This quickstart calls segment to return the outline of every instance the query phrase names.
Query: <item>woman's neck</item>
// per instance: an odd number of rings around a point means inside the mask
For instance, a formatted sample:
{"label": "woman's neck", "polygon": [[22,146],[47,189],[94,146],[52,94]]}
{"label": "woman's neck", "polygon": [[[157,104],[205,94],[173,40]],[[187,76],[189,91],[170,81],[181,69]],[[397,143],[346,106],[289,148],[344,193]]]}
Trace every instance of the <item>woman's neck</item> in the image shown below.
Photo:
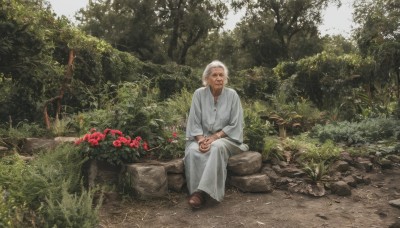
{"label": "woman's neck", "polygon": [[211,92],[214,97],[216,98],[222,93],[222,89],[218,89],[214,90],[210,87]]}

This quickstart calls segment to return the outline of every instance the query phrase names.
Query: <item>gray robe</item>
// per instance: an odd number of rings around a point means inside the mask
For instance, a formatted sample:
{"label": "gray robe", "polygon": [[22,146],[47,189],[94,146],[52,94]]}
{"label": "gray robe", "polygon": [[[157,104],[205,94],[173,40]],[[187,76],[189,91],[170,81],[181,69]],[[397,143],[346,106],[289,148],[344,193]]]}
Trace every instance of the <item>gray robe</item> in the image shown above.
{"label": "gray robe", "polygon": [[[203,87],[196,90],[193,95],[192,102],[187,124],[186,133],[187,140],[186,145],[184,161],[185,165],[185,171],[188,189],[190,194],[198,190],[202,190],[219,202],[223,199],[225,191],[225,182],[227,174],[226,168],[228,159],[231,156],[248,150],[248,146],[243,143],[243,112],[239,96],[233,89],[224,87],[216,103],[209,87]],[[198,135],[210,136],[221,129],[228,137],[215,140],[211,145],[210,151],[204,153],[199,152],[199,146],[194,137]]]}

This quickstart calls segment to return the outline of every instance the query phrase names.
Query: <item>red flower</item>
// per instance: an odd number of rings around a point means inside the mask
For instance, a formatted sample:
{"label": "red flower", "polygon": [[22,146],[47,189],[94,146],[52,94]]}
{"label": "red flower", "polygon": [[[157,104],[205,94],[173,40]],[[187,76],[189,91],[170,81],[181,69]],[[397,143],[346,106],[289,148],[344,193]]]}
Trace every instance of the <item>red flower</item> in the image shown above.
{"label": "red flower", "polygon": [[113,143],[114,147],[118,147],[117,148],[122,146],[122,145],[121,141],[117,140],[113,141]]}
{"label": "red flower", "polygon": [[173,138],[177,138],[178,135],[177,132],[173,132],[172,134]]}
{"label": "red flower", "polygon": [[107,134],[112,130],[108,128],[106,129],[105,129],[103,133],[106,135]]}
{"label": "red flower", "polygon": [[137,140],[139,142],[143,139],[139,136],[138,136],[134,139]]}
{"label": "red flower", "polygon": [[88,141],[91,145],[92,146],[98,146],[99,144],[97,140],[93,139],[89,139],[89,141]]}
{"label": "red flower", "polygon": [[111,134],[114,136],[115,135],[123,136],[123,133],[121,131],[117,130],[111,130]]}
{"label": "red flower", "polygon": [[88,141],[90,137],[90,134],[85,134],[83,138],[84,141]]}
{"label": "red flower", "polygon": [[146,151],[150,150],[149,149],[149,147],[146,141],[145,141],[142,146],[144,147],[142,148]]}
{"label": "red flower", "polygon": [[138,148],[139,146],[139,141],[135,139],[131,141],[129,145],[131,148]]}

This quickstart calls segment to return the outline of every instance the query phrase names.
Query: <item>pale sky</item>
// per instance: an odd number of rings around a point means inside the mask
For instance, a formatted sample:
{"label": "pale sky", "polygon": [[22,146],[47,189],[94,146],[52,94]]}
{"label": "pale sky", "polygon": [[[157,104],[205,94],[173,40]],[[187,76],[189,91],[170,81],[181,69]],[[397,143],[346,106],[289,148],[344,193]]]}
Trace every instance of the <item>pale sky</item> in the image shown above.
{"label": "pale sky", "polygon": [[[341,34],[345,37],[349,39],[352,27],[353,28],[354,24],[352,21],[352,0],[342,0],[342,5],[338,10],[336,6],[329,6],[324,13],[324,22],[320,27],[320,31],[323,36],[327,34],[334,35]],[[74,22],[74,14],[81,8],[85,7],[89,0],[48,0],[51,4],[54,11],[57,15],[64,15]],[[232,13],[228,15],[228,20],[224,28],[227,30],[233,29],[236,24],[241,18],[240,14],[235,15]]]}

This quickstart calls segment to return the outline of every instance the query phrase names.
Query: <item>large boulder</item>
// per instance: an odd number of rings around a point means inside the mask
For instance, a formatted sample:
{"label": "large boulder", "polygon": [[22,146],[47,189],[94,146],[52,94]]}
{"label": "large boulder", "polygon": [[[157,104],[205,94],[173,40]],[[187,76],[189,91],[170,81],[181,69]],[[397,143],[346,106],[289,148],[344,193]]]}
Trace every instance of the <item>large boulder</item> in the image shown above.
{"label": "large boulder", "polygon": [[58,144],[54,139],[50,139],[34,138],[26,138],[24,144],[21,149],[21,153],[23,154],[27,154],[31,155],[42,150],[45,150],[53,148]]}
{"label": "large boulder", "polygon": [[260,171],[262,164],[262,156],[260,153],[256,152],[244,152],[233,156],[229,158],[228,162],[227,169],[234,174],[237,175],[241,176],[254,174]]}
{"label": "large boulder", "polygon": [[244,192],[272,192],[273,188],[271,182],[269,178],[266,174],[253,174],[255,175],[241,176],[231,176],[229,179],[229,184],[236,187],[240,190]]}
{"label": "large boulder", "polygon": [[168,192],[168,187],[167,174],[165,170],[164,166],[158,165],[154,165],[142,163],[135,163],[131,164],[126,164],[126,172],[130,179],[131,186],[134,193],[140,198],[144,199],[153,198],[157,198],[166,196]]}

